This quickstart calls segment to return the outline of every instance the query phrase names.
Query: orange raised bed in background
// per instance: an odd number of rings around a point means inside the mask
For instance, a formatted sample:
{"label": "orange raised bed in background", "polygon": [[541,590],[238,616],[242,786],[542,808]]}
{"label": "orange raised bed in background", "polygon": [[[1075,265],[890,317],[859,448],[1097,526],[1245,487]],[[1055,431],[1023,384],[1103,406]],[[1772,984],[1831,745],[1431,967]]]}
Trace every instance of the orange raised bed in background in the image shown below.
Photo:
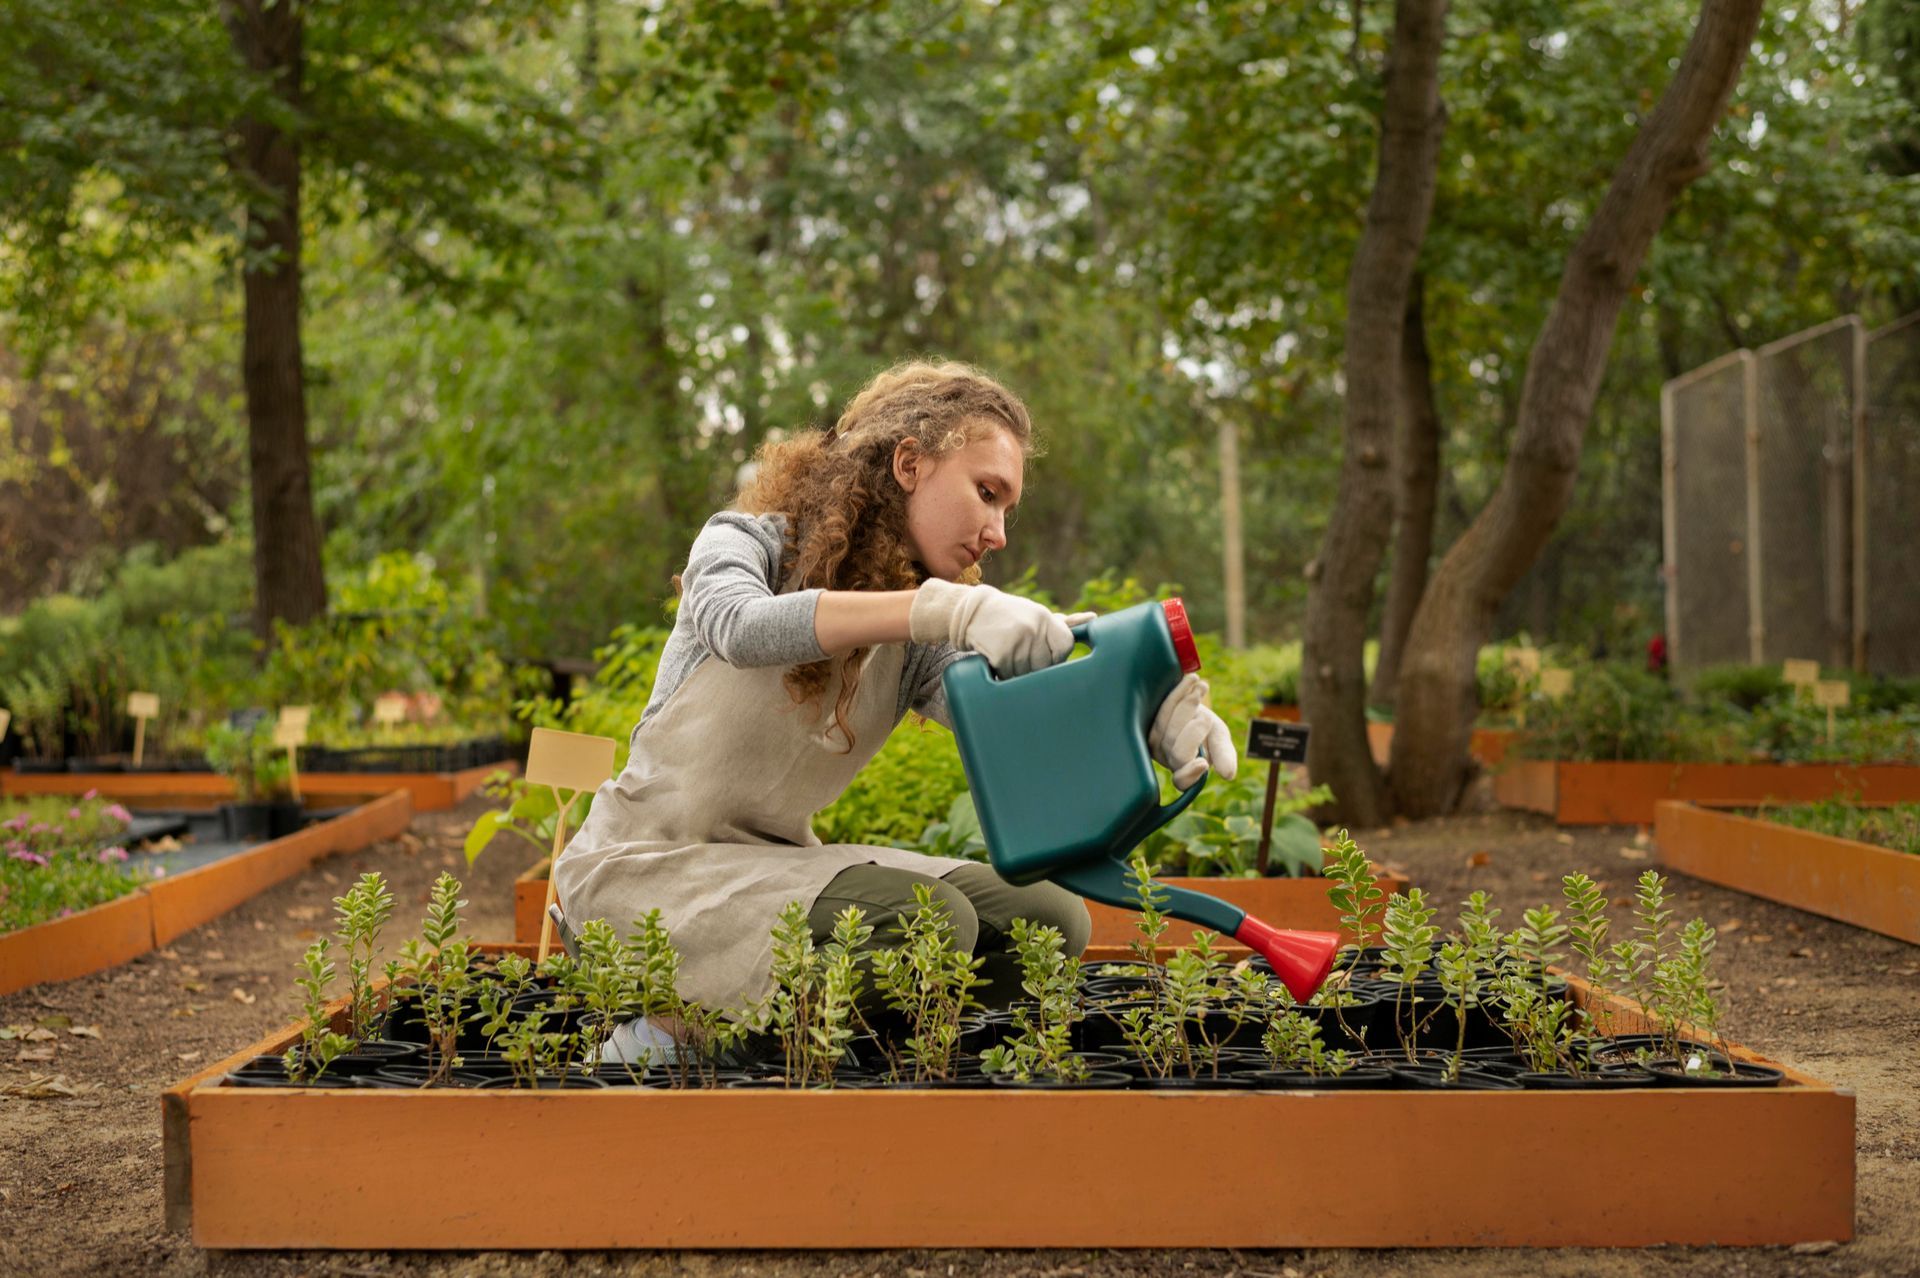
{"label": "orange raised bed in background", "polygon": [[156,879],[113,901],[80,912],[0,936],[0,995],[41,983],[72,979],[127,962],[222,914],[329,855],[360,849],[377,840],[394,837],[409,825],[412,811],[407,793],[399,790],[338,817],[173,876]]}
{"label": "orange raised bed in background", "polygon": [[[234,792],[229,778],[216,773],[21,773],[11,768],[0,772],[0,793],[10,797],[50,794],[79,795],[91,790],[134,807],[205,809],[233,800]],[[447,773],[301,773],[300,786],[303,797],[310,802],[367,802],[397,790],[407,791],[414,812],[441,811],[457,806],[496,771],[518,775],[518,762],[504,762]]]}
{"label": "orange raised bed in background", "polygon": [[1654,824],[1656,803],[1671,799],[1721,806],[1758,806],[1771,802],[1813,801],[1846,794],[1871,804],[1920,801],[1920,767],[1903,765],[1678,763],[1672,762],[1569,762],[1545,760],[1509,760],[1495,776],[1495,796],[1502,805],[1551,815],[1562,825],[1609,824]]}
{"label": "orange raised bed in background", "polygon": [[1658,804],[1655,826],[1659,861],[1669,868],[1691,876],[1920,945],[1920,856],[1800,829],[1764,819],[1711,810],[1686,803],[1665,800]]}

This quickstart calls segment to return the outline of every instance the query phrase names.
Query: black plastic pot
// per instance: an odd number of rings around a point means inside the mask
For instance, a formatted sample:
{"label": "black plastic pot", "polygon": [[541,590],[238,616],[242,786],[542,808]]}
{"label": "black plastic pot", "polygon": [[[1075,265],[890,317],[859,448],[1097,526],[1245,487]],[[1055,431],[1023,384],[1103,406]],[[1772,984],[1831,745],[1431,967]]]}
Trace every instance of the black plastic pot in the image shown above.
{"label": "black plastic pot", "polygon": [[1365,1089],[1390,1090],[1399,1085],[1392,1072],[1384,1068],[1359,1066],[1351,1068],[1340,1075],[1312,1074],[1299,1069],[1257,1070],[1238,1076],[1254,1089],[1315,1090]]}
{"label": "black plastic pot", "polygon": [[300,1082],[293,1081],[287,1074],[283,1057],[276,1055],[259,1055],[227,1074],[223,1080],[224,1085],[242,1087],[346,1088],[354,1085],[352,1076],[342,1073],[336,1073],[330,1068],[317,1077]]}
{"label": "black plastic pot", "polygon": [[1463,1066],[1457,1078],[1448,1080],[1446,1066],[1425,1064],[1411,1065],[1402,1064],[1389,1067],[1391,1072],[1403,1087],[1443,1090],[1521,1090],[1522,1085],[1517,1079],[1473,1067]]}
{"label": "black plastic pot", "polygon": [[307,816],[304,806],[297,801],[285,800],[266,804],[266,823],[267,837],[271,839],[283,838],[298,832],[307,825]]}
{"label": "black plastic pot", "polygon": [[1133,1086],[1149,1090],[1187,1091],[1220,1090],[1245,1090],[1253,1085],[1245,1076],[1223,1073],[1217,1076],[1204,1073],[1192,1078],[1182,1074],[1163,1077],[1144,1077],[1136,1080]]}
{"label": "black plastic pot", "polygon": [[1709,1075],[1688,1071],[1680,1060],[1668,1057],[1651,1059],[1642,1063],[1644,1068],[1657,1084],[1663,1086],[1721,1088],[1758,1088],[1779,1086],[1785,1077],[1783,1071],[1773,1067],[1737,1061],[1729,1062],[1723,1057],[1714,1060],[1715,1074]]}
{"label": "black plastic pot", "polygon": [[558,1090],[580,1090],[607,1089],[611,1084],[602,1078],[574,1073],[560,1075],[538,1075],[530,1083],[526,1080],[511,1077],[503,1078],[490,1078],[477,1085],[482,1089]]}
{"label": "black plastic pot", "polygon": [[[1662,1036],[1654,1034],[1632,1034],[1594,1039],[1591,1048],[1591,1059],[1597,1063],[1633,1060],[1642,1048],[1654,1053],[1663,1053],[1666,1047]],[[1693,1050],[1709,1052],[1714,1050],[1710,1044],[1688,1039],[1680,1039],[1678,1045],[1682,1051]]]}
{"label": "black plastic pot", "polygon": [[222,827],[222,837],[229,841],[257,841],[269,837],[270,805],[262,803],[225,803],[218,806]]}
{"label": "black plastic pot", "polygon": [[[427,1087],[430,1071],[402,1065],[352,1078],[353,1086],[365,1088],[395,1090],[419,1090]],[[456,1069],[434,1087],[478,1088],[492,1080],[488,1075]]]}
{"label": "black plastic pot", "polygon": [[1545,1072],[1525,1071],[1516,1076],[1523,1088],[1541,1090],[1604,1090],[1648,1087],[1655,1085],[1655,1080],[1644,1071],[1636,1069],[1631,1071],[1607,1072],[1591,1072],[1578,1076],[1560,1072]]}
{"label": "black plastic pot", "polygon": [[328,1066],[328,1071],[351,1075],[370,1073],[388,1066],[420,1059],[423,1053],[422,1045],[381,1039],[370,1039],[360,1043],[351,1051],[335,1058]]}
{"label": "black plastic pot", "polygon": [[1091,1071],[1085,1079],[1077,1080],[1041,1079],[1037,1078],[1026,1082],[1017,1081],[1009,1075],[993,1075],[992,1080],[993,1086],[1019,1090],[1114,1090],[1128,1088],[1134,1082],[1126,1073],[1105,1069]]}

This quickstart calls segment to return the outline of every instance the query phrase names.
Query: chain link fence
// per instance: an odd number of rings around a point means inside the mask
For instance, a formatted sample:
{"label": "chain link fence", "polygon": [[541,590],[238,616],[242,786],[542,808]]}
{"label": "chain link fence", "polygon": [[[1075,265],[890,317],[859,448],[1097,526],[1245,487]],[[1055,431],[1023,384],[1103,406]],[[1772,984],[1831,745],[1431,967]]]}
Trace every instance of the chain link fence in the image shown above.
{"label": "chain link fence", "polygon": [[1920,674],[1920,576],[1905,502],[1920,497],[1920,312],[1870,333],[1856,316],[1843,317],[1752,351],[1738,350],[1669,382],[1662,389],[1664,539],[1668,657],[1677,670],[1730,662],[1772,664],[1790,658],[1814,659],[1829,667],[1890,674]]}

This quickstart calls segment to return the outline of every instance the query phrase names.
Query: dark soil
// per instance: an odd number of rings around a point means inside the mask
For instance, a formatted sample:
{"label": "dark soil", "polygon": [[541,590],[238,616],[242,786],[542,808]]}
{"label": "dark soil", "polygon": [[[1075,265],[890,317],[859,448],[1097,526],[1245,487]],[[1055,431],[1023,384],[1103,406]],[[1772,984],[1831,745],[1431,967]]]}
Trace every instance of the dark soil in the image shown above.
{"label": "dark soil", "polygon": [[[1676,876],[1680,916],[1701,915],[1722,930],[1716,971],[1725,980],[1729,1035],[1771,1057],[1858,1092],[1857,1239],[1828,1250],[1664,1248],[1640,1251],[1297,1251],[746,1253],[210,1253],[163,1229],[159,1090],[295,1020],[299,1009],[293,980],[300,951],[330,922],[331,902],[363,869],[381,870],[401,903],[391,945],[413,934],[433,877],[450,869],[466,883],[471,933],[486,939],[511,934],[511,881],[532,857],[503,840],[467,871],[459,846],[483,799],[456,812],[417,817],[411,835],[324,863],[163,950],[108,973],[0,997],[0,1026],[53,1028],[53,1041],[0,1040],[0,1275],[82,1274],[601,1274],[907,1275],[911,1278],[972,1274],[1066,1278],[1101,1275],[1365,1276],[1452,1274],[1573,1275],[1920,1275],[1920,948]],[[1514,921],[1525,906],[1556,896],[1559,874],[1582,869],[1608,885],[1622,916],[1633,878],[1652,861],[1632,829],[1559,831],[1540,818],[1506,813],[1464,816],[1360,835],[1363,848],[1403,867],[1444,908],[1484,886]],[[53,1074],[77,1095],[30,1099],[10,1094]],[[53,1047],[51,1062],[17,1059]],[[97,1027],[97,1038],[67,1032]]]}

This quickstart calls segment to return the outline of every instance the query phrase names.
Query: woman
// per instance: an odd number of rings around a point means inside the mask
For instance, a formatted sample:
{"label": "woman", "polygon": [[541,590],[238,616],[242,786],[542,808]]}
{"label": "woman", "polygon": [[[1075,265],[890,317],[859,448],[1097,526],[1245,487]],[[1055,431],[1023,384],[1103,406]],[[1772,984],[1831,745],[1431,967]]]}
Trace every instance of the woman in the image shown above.
{"label": "woman", "polygon": [[[556,891],[570,923],[602,917],[621,930],[657,907],[682,958],[679,992],[711,1008],[729,1008],[770,992],[771,927],[789,901],[805,901],[816,941],[826,941],[835,916],[850,904],[863,910],[876,946],[895,943],[894,922],[915,908],[914,885],[926,885],[950,912],[960,942],[981,956],[982,1002],[1001,1006],[1019,994],[1019,968],[1008,939],[1015,916],[1058,927],[1071,954],[1084,948],[1091,926],[1082,900],[1050,882],[1015,888],[982,864],[883,847],[818,842],[810,818],[840,795],[908,711],[948,724],[941,672],[962,653],[980,652],[1000,674],[1019,674],[1063,660],[1072,649],[1071,618],[979,582],[979,560],[1006,545],[1007,518],[1021,500],[1024,462],[1034,446],[1028,412],[1016,396],[977,370],[957,363],[907,362],[872,379],[830,430],[764,446],[735,508],[712,516],[695,541],[679,578],[679,610],[623,773],[599,788],[589,817],[556,864]],[[1206,687],[1191,676],[1165,702],[1153,728],[1154,755],[1188,785],[1208,766],[1231,778],[1236,760],[1226,726],[1201,703]]]}

